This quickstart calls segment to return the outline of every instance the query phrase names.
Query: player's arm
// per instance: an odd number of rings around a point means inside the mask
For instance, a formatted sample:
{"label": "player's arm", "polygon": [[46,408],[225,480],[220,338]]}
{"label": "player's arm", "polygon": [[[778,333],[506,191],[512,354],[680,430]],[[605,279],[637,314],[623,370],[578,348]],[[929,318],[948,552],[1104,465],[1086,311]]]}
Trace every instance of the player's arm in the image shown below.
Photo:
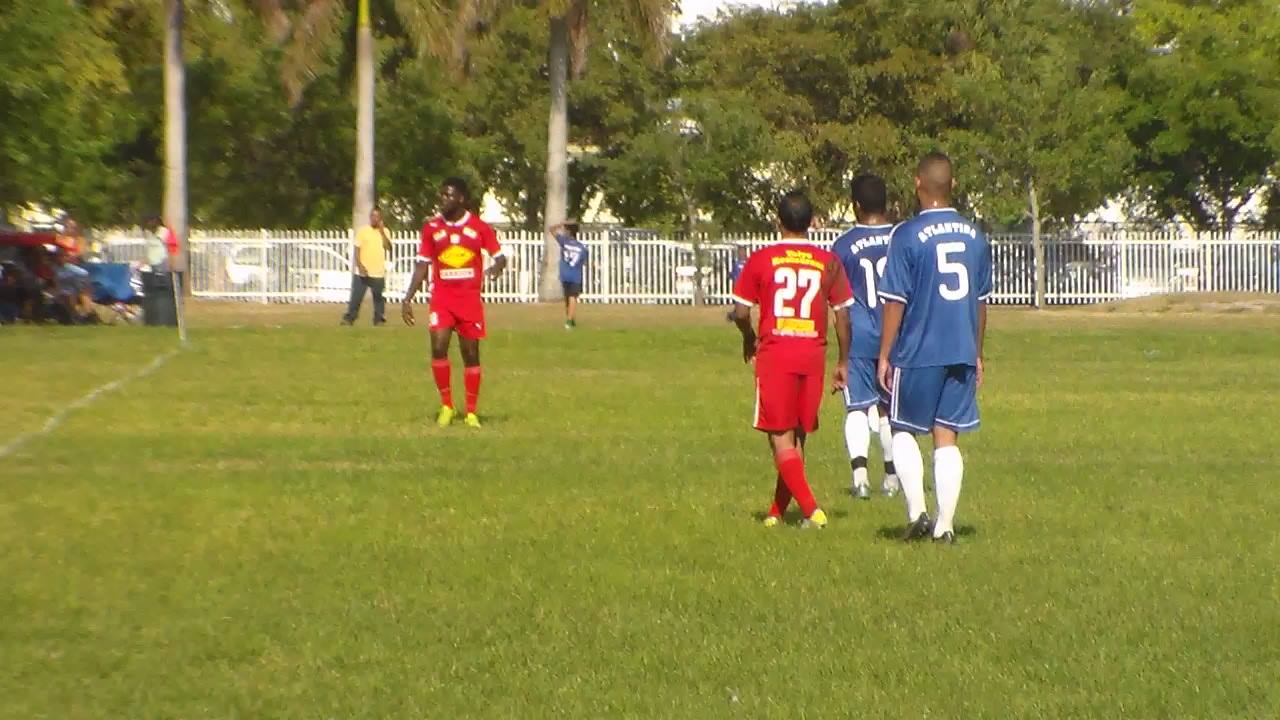
{"label": "player's arm", "polygon": [[489,254],[493,261],[492,265],[487,272],[488,277],[495,278],[502,274],[506,269],[508,262],[507,257],[497,238],[497,235],[493,228],[485,225],[485,234],[483,247]]}
{"label": "player's arm", "polygon": [[833,377],[833,392],[842,391],[847,385],[848,377],[848,359],[850,350],[852,330],[848,310],[855,302],[850,282],[839,257],[833,255],[826,266],[824,275],[827,279],[826,300],[833,312],[838,348],[839,352]]}
{"label": "player's arm", "polygon": [[991,250],[989,242],[980,257],[978,276],[978,320],[976,342],[976,381],[978,388],[982,386],[984,378],[984,345],[987,323],[987,304],[993,291]]}
{"label": "player's arm", "polygon": [[883,308],[880,347],[877,365],[877,377],[881,385],[886,391],[890,390],[890,380],[891,368],[889,358],[900,331],[906,305],[910,299],[912,280],[912,249],[911,240],[900,233],[898,225],[891,234],[885,270],[877,292]]}
{"label": "player's arm", "polygon": [[984,344],[987,322],[987,303],[984,301],[980,301],[978,307],[978,324],[976,342],[977,355],[976,364],[976,376],[977,386],[982,387],[984,376],[984,364],[983,362]]}
{"label": "player's arm", "polygon": [[756,352],[757,340],[756,333],[751,321],[751,308],[758,303],[759,295],[759,283],[755,280],[753,270],[754,266],[748,261],[735,283],[732,293],[732,298],[735,304],[734,321],[742,336],[742,350],[744,362],[749,363],[753,360]]}
{"label": "player's arm", "polygon": [[415,322],[411,304],[419,288],[423,286],[430,268],[430,263],[420,259],[415,265],[414,272],[402,302],[402,318],[406,325],[413,326]]}
{"label": "player's arm", "polygon": [[428,226],[424,225],[421,235],[420,246],[413,274],[403,299],[401,310],[402,318],[406,325],[413,326],[415,323],[411,303],[419,288],[423,286],[430,270],[431,242],[428,232]]}
{"label": "player's arm", "polygon": [[847,385],[848,377],[848,360],[851,343],[851,329],[848,306],[836,308],[834,313],[835,329],[839,353],[833,380],[833,391],[837,392],[844,389]]}
{"label": "player's arm", "polygon": [[878,378],[882,386],[886,391],[890,390],[889,376],[891,371],[889,357],[900,330],[905,307],[904,303],[893,300],[884,300],[880,347],[877,368]]}
{"label": "player's arm", "polygon": [[391,238],[384,224],[378,229],[382,238],[384,250],[389,254],[392,254],[393,247]]}
{"label": "player's arm", "polygon": [[756,351],[757,338],[751,319],[751,306],[746,304],[741,300],[735,297],[734,321],[742,336],[742,349],[744,362],[750,363],[753,359]]}

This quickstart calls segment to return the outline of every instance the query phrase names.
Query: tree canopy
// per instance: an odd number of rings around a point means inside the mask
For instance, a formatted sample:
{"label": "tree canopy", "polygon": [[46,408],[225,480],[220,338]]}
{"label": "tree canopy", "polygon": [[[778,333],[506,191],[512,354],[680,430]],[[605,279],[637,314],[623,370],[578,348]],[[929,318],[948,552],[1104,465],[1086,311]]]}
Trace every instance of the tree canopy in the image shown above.
{"label": "tree canopy", "polygon": [[[764,229],[772,197],[793,186],[807,187],[829,222],[849,219],[848,181],[862,171],[884,175],[899,214],[913,209],[911,174],[916,156],[935,147],[951,153],[959,167],[959,201],[993,227],[1019,227],[1028,220],[1028,193],[1034,186],[1043,222],[1066,225],[1119,196],[1155,221],[1181,217],[1207,229],[1252,221],[1279,222],[1280,93],[1280,8],[1264,0],[1154,0],[1142,3],[1053,0],[845,0],[782,12],[739,9],[673,35],[665,61],[655,62],[627,18],[593,5],[591,41],[581,49],[589,71],[570,84],[571,214],[579,216],[593,198],[628,224],[672,228],[697,223],[726,230]],[[70,209],[95,224],[131,223],[160,206],[162,101],[159,10],[125,0],[27,0],[0,8],[0,206],[39,202]],[[302,55],[255,0],[187,0],[189,183],[193,226],[311,227],[344,225],[350,213],[355,121],[349,37],[337,29]],[[418,35],[429,21],[403,15],[413,3],[374,0],[377,65],[376,182],[380,201],[396,217],[414,221],[429,212],[439,180],[460,173],[492,193],[519,222],[538,228],[545,201],[548,10],[537,2],[513,2],[472,27],[461,63],[429,50]],[[331,3],[333,27],[348,27],[346,3]],[[276,2],[291,14],[305,4]]]}

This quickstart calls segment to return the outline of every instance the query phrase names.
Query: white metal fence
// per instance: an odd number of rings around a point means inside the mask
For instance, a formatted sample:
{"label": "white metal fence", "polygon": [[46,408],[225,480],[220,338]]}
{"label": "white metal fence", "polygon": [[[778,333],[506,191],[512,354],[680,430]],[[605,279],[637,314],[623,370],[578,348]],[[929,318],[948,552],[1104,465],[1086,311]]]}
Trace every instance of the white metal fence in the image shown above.
{"label": "white metal fence", "polygon": [[[1069,237],[1048,237],[1045,241],[1047,304],[1080,304],[1174,292],[1280,292],[1280,233],[1236,231],[1230,234],[1110,230]],[[264,302],[343,302],[349,297],[351,244],[348,231],[333,231],[193,231],[191,238],[190,282],[196,297]],[[582,232],[581,239],[592,252],[585,276],[583,299],[589,302],[679,304],[694,301],[696,267],[701,266],[706,300],[713,303],[728,303],[731,288],[728,275],[737,247],[752,249],[777,239],[768,234],[725,237],[700,243],[701,262],[696,262],[694,244],[648,231],[615,229]],[[507,273],[487,285],[485,295],[491,302],[534,302],[543,251],[542,234],[517,231],[501,233],[509,262]],[[1016,305],[1034,303],[1034,255],[1030,237],[1023,235],[993,236],[993,303]],[[415,232],[396,232],[388,270],[387,295],[395,300],[402,297],[413,270],[418,243]],[[104,239],[109,260],[144,261],[145,249],[142,237],[116,233]],[[814,232],[814,243],[829,246],[837,231]]]}

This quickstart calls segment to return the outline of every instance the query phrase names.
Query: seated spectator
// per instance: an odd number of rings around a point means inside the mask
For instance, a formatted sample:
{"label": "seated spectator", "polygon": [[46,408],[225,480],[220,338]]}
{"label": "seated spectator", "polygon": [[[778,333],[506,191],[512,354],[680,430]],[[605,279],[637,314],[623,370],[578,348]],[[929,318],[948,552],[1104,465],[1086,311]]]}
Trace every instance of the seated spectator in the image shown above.
{"label": "seated spectator", "polygon": [[73,263],[80,264],[86,250],[83,234],[80,229],[78,223],[74,218],[67,216],[63,224],[63,231],[56,236],[55,242],[62,253]]}

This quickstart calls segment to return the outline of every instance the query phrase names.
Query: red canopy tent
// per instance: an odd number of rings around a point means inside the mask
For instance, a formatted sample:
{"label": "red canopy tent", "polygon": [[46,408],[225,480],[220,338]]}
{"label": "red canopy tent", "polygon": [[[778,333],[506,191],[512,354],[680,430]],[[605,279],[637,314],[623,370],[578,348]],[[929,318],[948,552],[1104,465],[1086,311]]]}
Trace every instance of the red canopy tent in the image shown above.
{"label": "red canopy tent", "polygon": [[57,235],[51,232],[35,233],[30,233],[10,231],[0,231],[0,246],[36,247],[46,245],[57,245]]}

